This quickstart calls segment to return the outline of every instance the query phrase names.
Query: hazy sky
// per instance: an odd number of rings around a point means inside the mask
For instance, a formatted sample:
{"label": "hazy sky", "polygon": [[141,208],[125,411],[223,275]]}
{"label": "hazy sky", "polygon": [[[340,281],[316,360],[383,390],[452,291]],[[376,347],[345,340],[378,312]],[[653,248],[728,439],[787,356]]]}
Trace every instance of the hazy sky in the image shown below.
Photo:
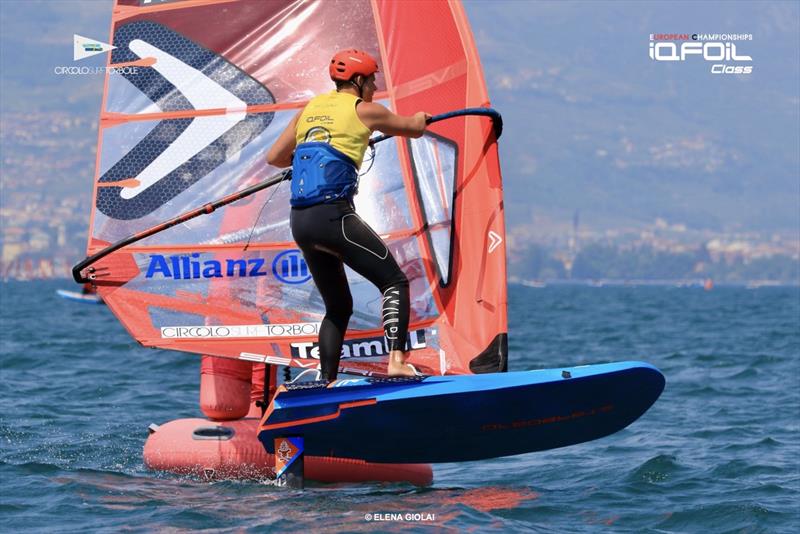
{"label": "hazy sky", "polygon": [[[500,146],[506,186],[508,214],[512,221],[526,221],[531,210],[552,221],[568,221],[578,208],[587,222],[614,225],[663,217],[699,227],[723,229],[796,228],[800,214],[800,2],[540,2],[518,1],[465,1],[482,60],[493,104],[505,115],[506,132]],[[0,113],[58,110],[97,117],[103,76],[55,76],[53,67],[72,64],[72,35],[76,34],[107,41],[111,6],[110,0],[57,1],[1,0],[0,5]],[[752,39],[737,43],[739,52],[753,57],[750,75],[711,74],[711,63],[694,56],[682,62],[653,61],[648,55],[651,33],[701,34],[728,33],[752,35]],[[103,65],[103,56],[83,61],[81,65]]]}

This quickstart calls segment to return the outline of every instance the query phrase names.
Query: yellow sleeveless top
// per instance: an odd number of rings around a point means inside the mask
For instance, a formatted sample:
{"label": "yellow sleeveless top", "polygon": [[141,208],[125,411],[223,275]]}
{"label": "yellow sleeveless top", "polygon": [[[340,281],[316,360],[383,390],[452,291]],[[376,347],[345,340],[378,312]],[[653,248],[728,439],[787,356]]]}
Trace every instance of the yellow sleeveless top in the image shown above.
{"label": "yellow sleeveless top", "polygon": [[324,142],[351,158],[359,169],[361,165],[368,143],[371,130],[362,123],[356,112],[356,104],[361,100],[355,95],[334,91],[314,97],[306,106],[299,117],[296,129],[296,141],[297,145],[307,142]]}

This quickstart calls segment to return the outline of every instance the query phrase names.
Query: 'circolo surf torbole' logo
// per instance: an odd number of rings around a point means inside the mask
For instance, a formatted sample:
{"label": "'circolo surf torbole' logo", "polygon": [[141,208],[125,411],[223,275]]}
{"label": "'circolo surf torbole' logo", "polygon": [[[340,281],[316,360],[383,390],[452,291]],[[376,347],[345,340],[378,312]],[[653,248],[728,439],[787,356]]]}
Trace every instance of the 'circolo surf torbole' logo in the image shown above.
{"label": "'circolo surf torbole' logo", "polygon": [[[236,259],[232,258],[221,260],[211,259],[201,260],[199,252],[185,255],[166,255],[152,254],[145,274],[146,278],[203,279],[234,277],[260,277],[267,276],[270,272],[265,258]],[[272,263],[272,271],[276,278],[282,282],[295,284],[303,283],[311,278],[306,264],[298,250],[289,250],[277,255]]]}

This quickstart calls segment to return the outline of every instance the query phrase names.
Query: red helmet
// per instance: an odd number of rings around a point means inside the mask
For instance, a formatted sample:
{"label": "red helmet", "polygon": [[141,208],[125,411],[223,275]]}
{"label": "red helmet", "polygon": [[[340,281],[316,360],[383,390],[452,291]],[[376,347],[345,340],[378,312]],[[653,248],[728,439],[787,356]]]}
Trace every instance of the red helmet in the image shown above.
{"label": "red helmet", "polygon": [[368,77],[378,71],[377,61],[368,53],[354,49],[348,49],[336,53],[331,60],[329,68],[330,78],[335,81],[349,81],[354,76],[360,74]]}

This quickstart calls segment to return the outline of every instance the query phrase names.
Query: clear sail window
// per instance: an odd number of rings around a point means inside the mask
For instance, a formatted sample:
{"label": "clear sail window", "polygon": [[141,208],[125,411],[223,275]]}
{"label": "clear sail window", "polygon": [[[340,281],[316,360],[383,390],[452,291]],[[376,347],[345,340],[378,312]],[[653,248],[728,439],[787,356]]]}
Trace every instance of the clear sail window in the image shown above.
{"label": "clear sail window", "polygon": [[456,174],[457,148],[456,144],[441,136],[427,132],[422,138],[409,140],[409,150],[413,164],[414,175],[426,225],[426,233],[437,267],[441,285],[446,286],[449,282],[450,272],[452,264],[452,228],[454,209],[454,189]]}

